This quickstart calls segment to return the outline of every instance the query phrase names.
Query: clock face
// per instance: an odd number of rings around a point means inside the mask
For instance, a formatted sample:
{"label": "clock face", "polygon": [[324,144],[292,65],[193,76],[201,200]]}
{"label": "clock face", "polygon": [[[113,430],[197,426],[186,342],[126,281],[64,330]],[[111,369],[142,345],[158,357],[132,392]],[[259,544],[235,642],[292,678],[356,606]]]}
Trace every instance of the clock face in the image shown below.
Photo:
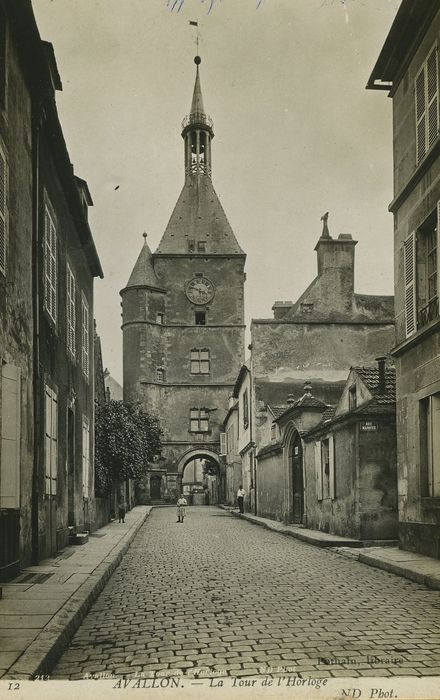
{"label": "clock face", "polygon": [[213,283],[208,279],[204,277],[196,277],[186,284],[186,295],[191,302],[197,304],[207,304],[214,298],[215,290]]}

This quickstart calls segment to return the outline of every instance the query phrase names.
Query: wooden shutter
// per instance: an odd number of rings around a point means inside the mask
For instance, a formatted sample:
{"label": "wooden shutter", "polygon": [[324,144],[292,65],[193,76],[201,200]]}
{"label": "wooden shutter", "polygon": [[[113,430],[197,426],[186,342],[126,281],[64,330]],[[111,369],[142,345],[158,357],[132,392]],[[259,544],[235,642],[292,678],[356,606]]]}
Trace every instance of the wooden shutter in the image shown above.
{"label": "wooden shutter", "polygon": [[318,501],[322,501],[323,497],[322,469],[322,449],[321,442],[317,441],[315,444],[315,466],[316,488],[316,495]]}
{"label": "wooden shutter", "polygon": [[437,206],[437,296],[439,300],[439,316],[440,314],[440,201],[438,201]]}
{"label": "wooden shutter", "polygon": [[430,396],[429,415],[429,424],[428,428],[430,456],[430,488],[429,493],[434,497],[440,497],[440,394]]}
{"label": "wooden shutter", "polygon": [[427,136],[428,150],[432,146],[437,137],[439,129],[438,98],[438,60],[437,47],[435,47],[428,57],[426,64],[426,87],[427,93],[426,97],[427,111]]}
{"label": "wooden shutter", "polygon": [[334,500],[335,498],[335,449],[334,436],[330,434],[329,441],[329,494],[331,499]]}
{"label": "wooden shutter", "polygon": [[76,285],[75,278],[69,265],[67,265],[67,342],[67,346],[73,357],[75,357],[76,351],[76,310],[75,306],[76,294]]}
{"label": "wooden shutter", "polygon": [[88,379],[89,375],[89,358],[90,354],[89,337],[89,309],[88,305],[84,296],[83,295],[82,304],[82,366],[84,374]]}
{"label": "wooden shutter", "polygon": [[2,380],[1,387],[1,452],[0,475],[0,508],[20,508],[20,448],[21,426],[21,378],[20,369],[14,365],[6,364],[2,366],[1,375]]}
{"label": "wooden shutter", "polygon": [[417,76],[415,82],[415,101],[416,123],[416,159],[418,164],[426,154],[426,105],[425,94],[426,90],[425,69],[425,65],[424,65]]}
{"label": "wooden shutter", "polygon": [[0,272],[6,275],[7,247],[7,225],[8,221],[7,210],[7,189],[8,177],[6,159],[1,149],[0,150]]}
{"label": "wooden shutter", "polygon": [[58,451],[58,404],[56,392],[52,391],[46,384],[45,389],[45,492],[49,495],[56,495],[57,491]]}
{"label": "wooden shutter", "polygon": [[408,337],[416,331],[417,327],[416,292],[416,242],[414,231],[404,242],[403,248],[404,256],[404,298],[405,320],[405,327],[406,337]]}
{"label": "wooden shutter", "polygon": [[56,229],[48,208],[46,205],[45,209],[44,226],[44,256],[45,260],[44,271],[45,282],[44,287],[44,301],[46,310],[54,322],[56,322],[57,316],[57,240]]}
{"label": "wooden shutter", "polygon": [[89,494],[89,488],[90,444],[90,425],[87,416],[83,416],[82,437],[82,470],[83,492],[83,497],[88,498]]}
{"label": "wooden shutter", "polygon": [[226,433],[222,432],[220,434],[220,455],[226,455],[227,452],[226,447]]}

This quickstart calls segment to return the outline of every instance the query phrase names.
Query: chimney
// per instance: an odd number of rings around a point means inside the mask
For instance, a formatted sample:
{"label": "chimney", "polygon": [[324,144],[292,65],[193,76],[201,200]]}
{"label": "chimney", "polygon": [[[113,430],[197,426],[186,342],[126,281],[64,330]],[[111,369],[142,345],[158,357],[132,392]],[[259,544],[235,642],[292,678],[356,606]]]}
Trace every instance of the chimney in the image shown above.
{"label": "chimney", "polygon": [[385,372],[386,356],[381,356],[376,359],[378,365],[379,377],[378,388],[377,386],[378,393],[383,394],[385,393],[386,381]]}

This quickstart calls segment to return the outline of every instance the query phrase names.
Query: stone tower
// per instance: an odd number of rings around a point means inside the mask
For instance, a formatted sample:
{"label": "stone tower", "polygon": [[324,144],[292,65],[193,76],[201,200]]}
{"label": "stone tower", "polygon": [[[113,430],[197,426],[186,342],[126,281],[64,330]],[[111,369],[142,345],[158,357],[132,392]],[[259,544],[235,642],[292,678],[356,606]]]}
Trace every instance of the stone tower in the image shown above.
{"label": "stone tower", "polygon": [[220,428],[237,375],[244,360],[244,272],[245,256],[236,239],[212,184],[212,157],[213,121],[204,111],[199,72],[200,58],[196,57],[196,77],[190,113],[181,124],[184,147],[185,179],[183,188],[157,250],[152,254],[146,239],[126,287],[122,290],[123,332],[124,399],[141,401],[146,410],[159,416],[164,432],[162,456],[148,466],[148,476],[140,486],[138,497],[141,502],[172,499],[180,488],[184,467],[195,459],[206,459],[217,466],[220,498],[224,481],[222,461],[219,457]]}

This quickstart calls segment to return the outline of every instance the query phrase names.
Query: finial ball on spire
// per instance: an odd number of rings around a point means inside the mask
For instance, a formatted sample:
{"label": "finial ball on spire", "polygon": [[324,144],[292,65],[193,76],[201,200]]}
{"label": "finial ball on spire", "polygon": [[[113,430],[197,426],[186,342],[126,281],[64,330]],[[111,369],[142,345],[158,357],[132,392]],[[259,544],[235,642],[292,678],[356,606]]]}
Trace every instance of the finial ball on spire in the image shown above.
{"label": "finial ball on spire", "polygon": [[194,62],[197,66],[201,64],[201,58],[200,56],[196,56],[194,59]]}
{"label": "finial ball on spire", "polygon": [[148,235],[144,230],[143,234],[142,234],[145,240],[147,239],[147,235]]}

